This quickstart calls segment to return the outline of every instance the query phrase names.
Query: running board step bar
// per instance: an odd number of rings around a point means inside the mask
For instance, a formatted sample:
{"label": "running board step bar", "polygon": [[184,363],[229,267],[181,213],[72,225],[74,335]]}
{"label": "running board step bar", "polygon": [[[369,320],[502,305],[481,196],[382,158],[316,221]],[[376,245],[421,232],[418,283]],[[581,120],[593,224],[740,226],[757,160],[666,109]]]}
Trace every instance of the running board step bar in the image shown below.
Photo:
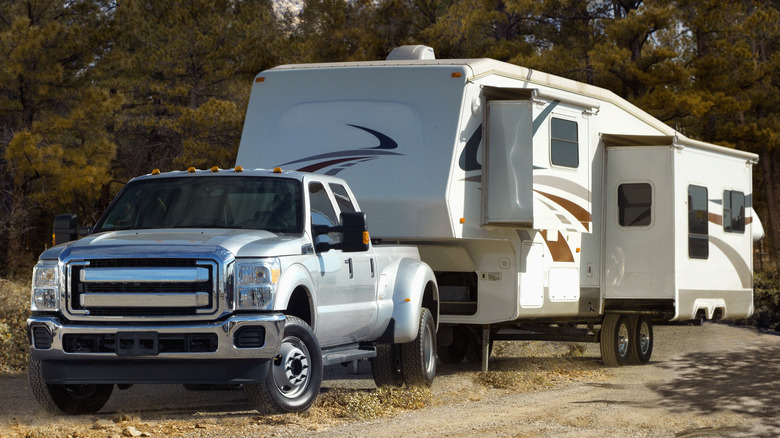
{"label": "running board step bar", "polygon": [[353,344],[345,346],[341,346],[322,350],[323,365],[325,366],[343,363],[366,358],[371,358],[376,357],[376,347],[368,345]]}

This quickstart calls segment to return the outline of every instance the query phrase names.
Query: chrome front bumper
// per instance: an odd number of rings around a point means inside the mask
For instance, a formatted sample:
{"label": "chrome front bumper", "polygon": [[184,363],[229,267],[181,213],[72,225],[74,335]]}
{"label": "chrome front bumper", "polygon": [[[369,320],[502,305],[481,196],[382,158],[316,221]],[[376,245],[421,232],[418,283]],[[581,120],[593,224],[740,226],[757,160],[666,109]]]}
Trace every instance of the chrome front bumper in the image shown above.
{"label": "chrome front bumper", "polygon": [[[241,359],[270,359],[278,353],[283,336],[285,317],[280,314],[265,315],[245,315],[233,316],[221,322],[180,324],[135,324],[131,325],[70,323],[64,324],[60,318],[53,316],[31,316],[27,322],[32,357],[39,360],[170,360],[216,359],[220,360]],[[236,336],[251,329],[254,342],[250,347],[242,347]],[[207,347],[193,348],[186,344],[199,336],[213,345]],[[163,346],[168,340],[175,348]],[[259,331],[263,334],[263,340],[257,340]]]}

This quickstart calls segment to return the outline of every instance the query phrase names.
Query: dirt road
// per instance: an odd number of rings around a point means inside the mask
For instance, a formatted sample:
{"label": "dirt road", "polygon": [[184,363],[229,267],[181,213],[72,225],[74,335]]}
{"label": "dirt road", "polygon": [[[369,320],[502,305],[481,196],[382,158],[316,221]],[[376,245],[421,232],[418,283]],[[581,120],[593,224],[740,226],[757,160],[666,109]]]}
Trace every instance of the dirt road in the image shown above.
{"label": "dirt road", "polygon": [[[650,365],[609,369],[600,364],[598,345],[587,344],[582,356],[548,357],[531,356],[508,347],[491,359],[491,370],[532,369],[527,385],[493,385],[470,364],[442,367],[431,391],[433,396],[427,407],[363,421],[336,415],[327,402],[307,414],[263,418],[253,413],[241,391],[190,392],[177,385],[135,386],[125,391],[117,391],[99,415],[60,418],[43,413],[32,398],[24,376],[0,376],[0,436],[70,436],[75,437],[146,436],[295,436],[414,437],[567,436],[585,437],[624,436],[672,436],[679,437],[720,436],[780,436],[780,337],[720,324],[706,324],[702,327],[686,326],[656,326],[655,351]],[[323,390],[325,395],[339,392],[339,388],[360,389],[366,394],[376,394],[368,363],[362,362],[356,374],[351,368],[329,368]]]}

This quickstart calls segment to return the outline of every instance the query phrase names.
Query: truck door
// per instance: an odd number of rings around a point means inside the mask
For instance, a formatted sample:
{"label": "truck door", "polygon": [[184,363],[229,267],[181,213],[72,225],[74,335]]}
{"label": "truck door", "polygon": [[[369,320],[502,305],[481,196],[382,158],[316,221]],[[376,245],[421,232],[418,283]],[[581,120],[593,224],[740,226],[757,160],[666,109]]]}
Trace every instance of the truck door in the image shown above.
{"label": "truck door", "polygon": [[[369,254],[363,253],[345,253],[337,248],[317,253],[320,271],[313,273],[318,282],[318,290],[316,296],[318,317],[315,331],[322,347],[361,341],[370,334],[377,313],[375,295],[375,288],[372,283],[365,280],[371,278]],[[319,182],[311,182],[309,187],[311,225],[320,225],[335,226],[339,224],[336,209],[325,186]],[[337,244],[341,237],[340,233],[331,233],[315,237],[315,244],[324,241]]]}

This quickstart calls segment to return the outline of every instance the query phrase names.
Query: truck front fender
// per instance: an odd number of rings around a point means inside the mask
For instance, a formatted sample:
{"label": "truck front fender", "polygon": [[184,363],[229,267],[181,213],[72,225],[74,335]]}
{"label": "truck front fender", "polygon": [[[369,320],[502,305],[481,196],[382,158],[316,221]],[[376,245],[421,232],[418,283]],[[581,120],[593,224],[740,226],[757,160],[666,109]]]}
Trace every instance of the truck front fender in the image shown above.
{"label": "truck front fender", "polygon": [[402,258],[399,263],[388,268],[389,271],[395,268],[395,272],[383,272],[390,278],[394,278],[392,285],[392,294],[389,298],[392,302],[392,322],[387,328],[393,332],[387,332],[381,337],[380,342],[404,343],[413,341],[417,337],[422,306],[428,308],[434,317],[436,326],[438,330],[439,302],[439,296],[437,282],[432,269],[422,261],[410,258]]}
{"label": "truck front fender", "polygon": [[313,292],[316,288],[309,271],[306,267],[301,264],[295,263],[283,269],[283,273],[277,286],[273,310],[283,312],[287,310],[294,293],[300,294],[303,290],[307,296],[309,311],[310,313],[308,317],[301,315],[293,315],[299,317],[308,323],[314,331],[317,321],[317,307],[314,301]]}

